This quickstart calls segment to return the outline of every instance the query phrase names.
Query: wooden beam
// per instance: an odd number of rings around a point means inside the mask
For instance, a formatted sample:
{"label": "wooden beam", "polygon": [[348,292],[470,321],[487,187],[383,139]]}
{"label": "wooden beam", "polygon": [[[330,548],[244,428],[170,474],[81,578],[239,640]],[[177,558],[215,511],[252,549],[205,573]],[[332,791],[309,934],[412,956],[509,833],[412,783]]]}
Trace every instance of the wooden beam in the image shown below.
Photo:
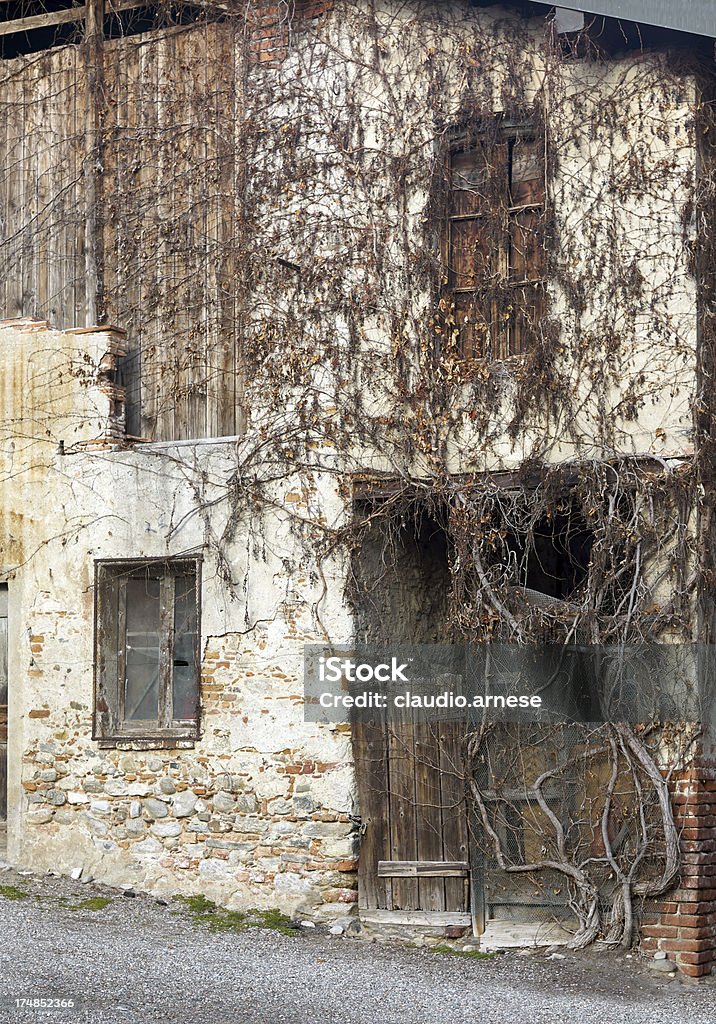
{"label": "wooden beam", "polygon": [[469,913],[447,912],[371,910],[360,910],[359,915],[361,921],[367,924],[388,925],[405,925],[417,927],[448,927],[452,926],[471,927],[471,917]]}
{"label": "wooden beam", "polygon": [[0,36],[22,33],[70,22],[84,20],[86,13],[86,6],[83,5],[40,15],[0,23]]}
{"label": "wooden beam", "polygon": [[[4,22],[0,22],[0,36],[12,35],[83,20],[88,16],[92,17],[91,9],[94,5],[90,3],[61,10]],[[104,9],[105,15],[143,7],[153,6],[151,0],[107,0]]]}
{"label": "wooden beam", "polygon": [[378,861],[378,877],[446,877],[451,876],[466,877],[468,873],[468,862],[428,861]]}

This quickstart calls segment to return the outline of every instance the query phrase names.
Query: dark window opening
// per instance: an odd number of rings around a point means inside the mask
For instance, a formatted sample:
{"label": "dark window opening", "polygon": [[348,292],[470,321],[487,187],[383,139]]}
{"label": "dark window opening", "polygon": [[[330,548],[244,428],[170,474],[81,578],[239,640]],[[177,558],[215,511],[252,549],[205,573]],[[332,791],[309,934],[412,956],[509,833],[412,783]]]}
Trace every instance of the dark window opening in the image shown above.
{"label": "dark window opening", "polygon": [[[449,541],[446,532],[433,517],[418,508],[411,508],[396,518],[377,516],[361,533],[361,542],[353,555],[351,596],[355,619],[355,639],[357,643],[398,644],[450,643],[448,620],[451,580],[449,568]],[[356,519],[364,518],[370,508],[368,504],[356,503]]]}
{"label": "dark window opening", "polygon": [[[353,505],[357,523],[364,522],[353,558],[353,585],[351,595],[356,616],[356,638],[357,642],[450,643],[455,639],[449,623],[449,605],[454,593],[450,566],[454,556],[454,544],[449,531],[449,508],[430,513],[417,502],[407,505],[404,511],[378,516],[382,499],[373,502],[359,500]],[[564,612],[564,602],[573,601],[588,576],[594,537],[579,510],[567,501],[555,505],[554,511],[521,530],[496,517],[486,529],[481,543],[483,563],[502,584],[506,583],[516,597],[546,611]]]}
{"label": "dark window opening", "polygon": [[84,5],[76,0],[12,0],[8,3],[3,3],[0,18],[0,58],[7,59],[81,41],[82,36],[83,12]]}
{"label": "dark window opening", "polygon": [[159,29],[190,24],[207,17],[207,7],[188,3],[174,3],[166,5],[147,4],[128,11],[110,11],[111,1],[109,2],[104,24],[104,38],[111,39],[145,33]]}
{"label": "dark window opening", "polygon": [[566,505],[530,524],[521,519],[525,512],[518,507],[506,512],[506,520],[496,514],[484,527],[484,562],[491,567],[493,575],[517,594],[521,594],[538,606],[545,608],[573,599],[588,575],[594,537],[578,510]]}
{"label": "dark window opening", "polygon": [[[545,682],[552,678],[552,685],[544,694],[545,706],[555,699],[559,708],[568,718],[581,721],[596,721],[601,719],[600,686],[592,653],[581,646],[590,642],[583,627],[571,633],[578,592],[587,579],[594,539],[578,510],[567,505],[538,521],[528,533],[508,535],[507,546],[517,565],[517,597],[525,602],[528,613],[537,611],[539,617],[532,622],[531,633],[535,646],[535,677]],[[562,647],[569,632],[570,650]]]}
{"label": "dark window opening", "polygon": [[95,739],[130,739],[193,738],[197,736],[199,692],[199,567],[196,560],[151,561],[142,562],[101,562],[96,565],[95,686]]}
{"label": "dark window opening", "polygon": [[566,512],[561,512],[537,522],[529,538],[514,538],[513,542],[520,567],[520,585],[526,589],[560,600],[567,600],[586,578],[593,544],[593,535],[576,516]]}

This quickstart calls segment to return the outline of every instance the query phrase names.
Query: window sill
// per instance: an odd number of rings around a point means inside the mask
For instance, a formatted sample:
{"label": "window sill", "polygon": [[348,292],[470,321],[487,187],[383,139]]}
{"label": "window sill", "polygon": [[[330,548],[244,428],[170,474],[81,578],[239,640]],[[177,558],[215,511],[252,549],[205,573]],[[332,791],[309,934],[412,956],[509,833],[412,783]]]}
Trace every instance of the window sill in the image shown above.
{"label": "window sill", "polygon": [[442,357],[445,361],[468,368],[481,369],[503,376],[508,376],[524,362],[529,352],[523,352],[501,357],[489,358],[484,356],[464,355],[457,353],[450,353]]}
{"label": "window sill", "polygon": [[193,749],[197,742],[198,737],[185,737],[171,736],[163,737],[117,736],[119,737],[95,738],[98,748],[104,749],[148,750],[161,749],[165,750],[174,749]]}

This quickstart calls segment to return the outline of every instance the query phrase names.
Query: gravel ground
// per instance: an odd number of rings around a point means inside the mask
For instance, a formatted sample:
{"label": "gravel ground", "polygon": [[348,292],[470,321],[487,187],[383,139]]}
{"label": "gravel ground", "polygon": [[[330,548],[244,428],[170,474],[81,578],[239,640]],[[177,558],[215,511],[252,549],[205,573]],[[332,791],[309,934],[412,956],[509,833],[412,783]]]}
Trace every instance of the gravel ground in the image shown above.
{"label": "gravel ground", "polygon": [[[178,902],[166,904],[141,894],[130,898],[111,888],[49,876],[36,877],[6,868],[0,871],[0,966],[0,1021],[101,1022],[188,1024],[422,1024],[634,1024],[716,1024],[716,981],[671,980],[644,967],[638,960],[610,953],[570,954],[553,961],[545,955],[510,953],[482,960],[385,945],[305,931],[293,936],[256,928],[238,932],[213,932]],[[15,997],[73,997],[79,1005],[73,1010],[38,1011],[14,1008]],[[112,901],[100,909],[77,908],[82,901],[105,897]]]}

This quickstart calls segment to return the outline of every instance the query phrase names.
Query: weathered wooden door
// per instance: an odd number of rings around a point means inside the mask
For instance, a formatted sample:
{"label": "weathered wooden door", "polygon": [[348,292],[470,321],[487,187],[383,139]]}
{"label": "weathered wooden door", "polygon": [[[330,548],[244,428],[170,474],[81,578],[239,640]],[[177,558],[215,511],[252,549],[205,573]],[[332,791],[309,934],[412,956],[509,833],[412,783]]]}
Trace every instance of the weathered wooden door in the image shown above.
{"label": "weathered wooden door", "polygon": [[471,925],[468,827],[461,751],[464,724],[421,720],[408,713],[401,720],[378,719],[353,723],[353,738],[362,833],[359,866],[359,905],[361,917],[369,922],[421,926]]}
{"label": "weathered wooden door", "polygon": [[[476,774],[489,820],[506,862],[514,866],[537,862],[548,856],[555,843],[555,821],[568,831],[575,818],[569,812],[580,761],[569,766],[569,753],[576,740],[569,725],[552,726],[504,724],[490,731],[483,746]],[[553,922],[570,916],[568,901],[569,892],[563,875],[546,869],[535,873],[506,871],[497,863],[493,841],[481,844],[485,920],[529,924]],[[536,779],[544,779],[539,787],[540,800],[535,785]],[[552,821],[547,816],[546,809],[554,816]]]}
{"label": "weathered wooden door", "polygon": [[0,821],[7,818],[7,709],[8,699],[8,646],[7,642],[8,604],[8,593],[7,584],[0,584]]}

